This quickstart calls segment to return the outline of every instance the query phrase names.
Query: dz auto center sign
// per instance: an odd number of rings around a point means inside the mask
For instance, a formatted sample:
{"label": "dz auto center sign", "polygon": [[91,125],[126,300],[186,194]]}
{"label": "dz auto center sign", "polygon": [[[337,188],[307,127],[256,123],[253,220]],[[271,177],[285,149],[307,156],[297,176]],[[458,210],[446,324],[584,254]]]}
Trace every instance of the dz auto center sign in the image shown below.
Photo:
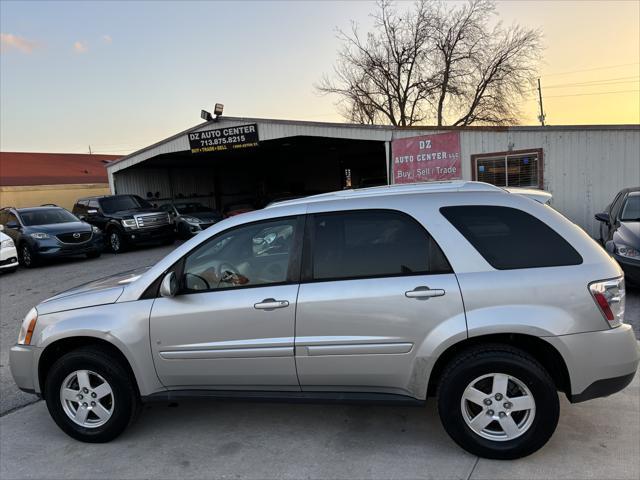
{"label": "dz auto center sign", "polygon": [[459,179],[461,178],[461,166],[460,137],[459,132],[444,133],[399,139],[392,142],[393,172],[393,183],[398,184]]}
{"label": "dz auto center sign", "polygon": [[190,147],[192,153],[200,153],[222,151],[252,147],[257,147],[259,141],[257,124],[250,124],[238,126],[221,128],[189,133],[188,136]]}

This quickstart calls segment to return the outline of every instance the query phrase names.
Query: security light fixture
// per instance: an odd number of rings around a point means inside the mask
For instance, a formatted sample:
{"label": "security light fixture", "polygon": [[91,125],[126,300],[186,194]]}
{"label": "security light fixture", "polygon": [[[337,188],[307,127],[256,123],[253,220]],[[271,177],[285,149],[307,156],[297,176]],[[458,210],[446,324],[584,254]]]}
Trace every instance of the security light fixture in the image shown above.
{"label": "security light fixture", "polygon": [[210,121],[213,120],[211,113],[205,110],[201,110],[201,118],[206,121]]}
{"label": "security light fixture", "polygon": [[224,105],[219,103],[216,103],[214,107],[214,113],[217,117],[218,116],[222,115],[224,107]]}

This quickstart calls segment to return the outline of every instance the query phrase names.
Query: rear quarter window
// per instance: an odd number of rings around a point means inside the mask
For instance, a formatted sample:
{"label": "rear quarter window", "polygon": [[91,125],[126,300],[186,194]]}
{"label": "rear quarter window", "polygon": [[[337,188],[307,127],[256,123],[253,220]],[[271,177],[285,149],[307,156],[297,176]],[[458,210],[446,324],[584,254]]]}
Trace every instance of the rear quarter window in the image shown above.
{"label": "rear quarter window", "polygon": [[576,265],[581,264],[583,260],[579,253],[559,234],[539,219],[521,210],[500,206],[466,205],[462,206],[441,207],[440,211],[445,218],[461,233],[492,267],[501,270]]}

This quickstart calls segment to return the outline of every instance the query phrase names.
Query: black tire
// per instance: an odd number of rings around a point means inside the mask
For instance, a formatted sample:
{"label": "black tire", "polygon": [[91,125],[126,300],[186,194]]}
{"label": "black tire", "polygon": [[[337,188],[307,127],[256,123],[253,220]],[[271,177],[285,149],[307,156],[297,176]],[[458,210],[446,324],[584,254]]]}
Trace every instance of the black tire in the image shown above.
{"label": "black tire", "polygon": [[[505,345],[496,344],[472,348],[455,357],[445,369],[439,383],[437,404],[440,417],[444,428],[456,443],[472,454],[491,459],[512,459],[524,457],[538,450],[549,440],[556,428],[559,416],[559,402],[556,386],[547,371],[533,358],[524,351]],[[529,390],[535,401],[535,414],[529,427],[521,435],[510,440],[499,441],[486,438],[472,430],[465,420],[461,403],[466,388],[478,378],[492,373],[507,374],[521,381]],[[492,397],[496,410],[504,405]],[[500,425],[495,423],[486,427],[501,429]],[[509,384],[513,388],[514,384],[511,380]],[[488,406],[476,408],[493,408]],[[512,418],[516,418],[515,412]]]}
{"label": "black tire", "polygon": [[192,236],[190,230],[189,232],[189,228],[183,223],[178,224],[178,236],[182,239],[188,239]]}
{"label": "black tire", "polygon": [[98,258],[101,256],[101,252],[99,251],[94,251],[96,252],[91,252],[86,254],[86,257],[89,259],[93,259]]}
{"label": "black tire", "polygon": [[112,253],[116,254],[124,252],[126,250],[126,246],[125,241],[123,235],[115,228],[111,228],[113,229],[109,230],[107,236],[109,249],[110,249]]}
{"label": "black tire", "polygon": [[175,238],[172,236],[166,238],[161,241],[161,245],[171,245],[175,243]]}
{"label": "black tire", "polygon": [[[140,401],[136,387],[126,368],[106,352],[94,347],[83,347],[68,353],[56,361],[50,370],[45,380],[45,395],[47,407],[56,424],[68,435],[80,441],[92,443],[102,443],[110,441],[118,436],[134,421],[140,410]],[[113,393],[111,406],[113,410],[109,419],[104,425],[89,428],[76,424],[65,412],[60,396],[61,386],[69,375],[78,370],[88,370],[101,376],[110,386]]]}
{"label": "black tire", "polygon": [[19,256],[19,263],[26,268],[33,268],[37,266],[39,262],[37,257],[26,242],[20,245],[19,253],[18,258]]}

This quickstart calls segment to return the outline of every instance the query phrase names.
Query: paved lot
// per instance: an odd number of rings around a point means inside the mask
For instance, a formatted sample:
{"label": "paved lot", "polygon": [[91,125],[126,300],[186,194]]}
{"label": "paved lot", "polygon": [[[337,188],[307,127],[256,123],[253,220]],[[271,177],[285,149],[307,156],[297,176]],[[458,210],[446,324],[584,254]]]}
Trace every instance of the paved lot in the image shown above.
{"label": "paved lot", "polygon": [[[541,451],[526,459],[512,462],[485,461],[467,454],[450,441],[440,425],[432,401],[427,408],[231,403],[182,402],[176,409],[161,404],[148,407],[137,423],[116,441],[106,445],[85,445],[70,439],[60,431],[49,417],[43,402],[36,402],[36,397],[18,392],[8,370],[8,350],[17,337],[21,319],[31,306],[57,292],[105,275],[153,263],[170,251],[171,247],[156,247],[115,256],[107,253],[97,260],[66,262],[0,276],[0,478],[179,478],[189,477],[280,478],[583,478],[636,479],[640,477],[640,385],[638,377],[625,391],[611,397],[571,406],[563,397],[560,426],[550,443]],[[640,339],[640,291],[629,291],[626,318]]]}

